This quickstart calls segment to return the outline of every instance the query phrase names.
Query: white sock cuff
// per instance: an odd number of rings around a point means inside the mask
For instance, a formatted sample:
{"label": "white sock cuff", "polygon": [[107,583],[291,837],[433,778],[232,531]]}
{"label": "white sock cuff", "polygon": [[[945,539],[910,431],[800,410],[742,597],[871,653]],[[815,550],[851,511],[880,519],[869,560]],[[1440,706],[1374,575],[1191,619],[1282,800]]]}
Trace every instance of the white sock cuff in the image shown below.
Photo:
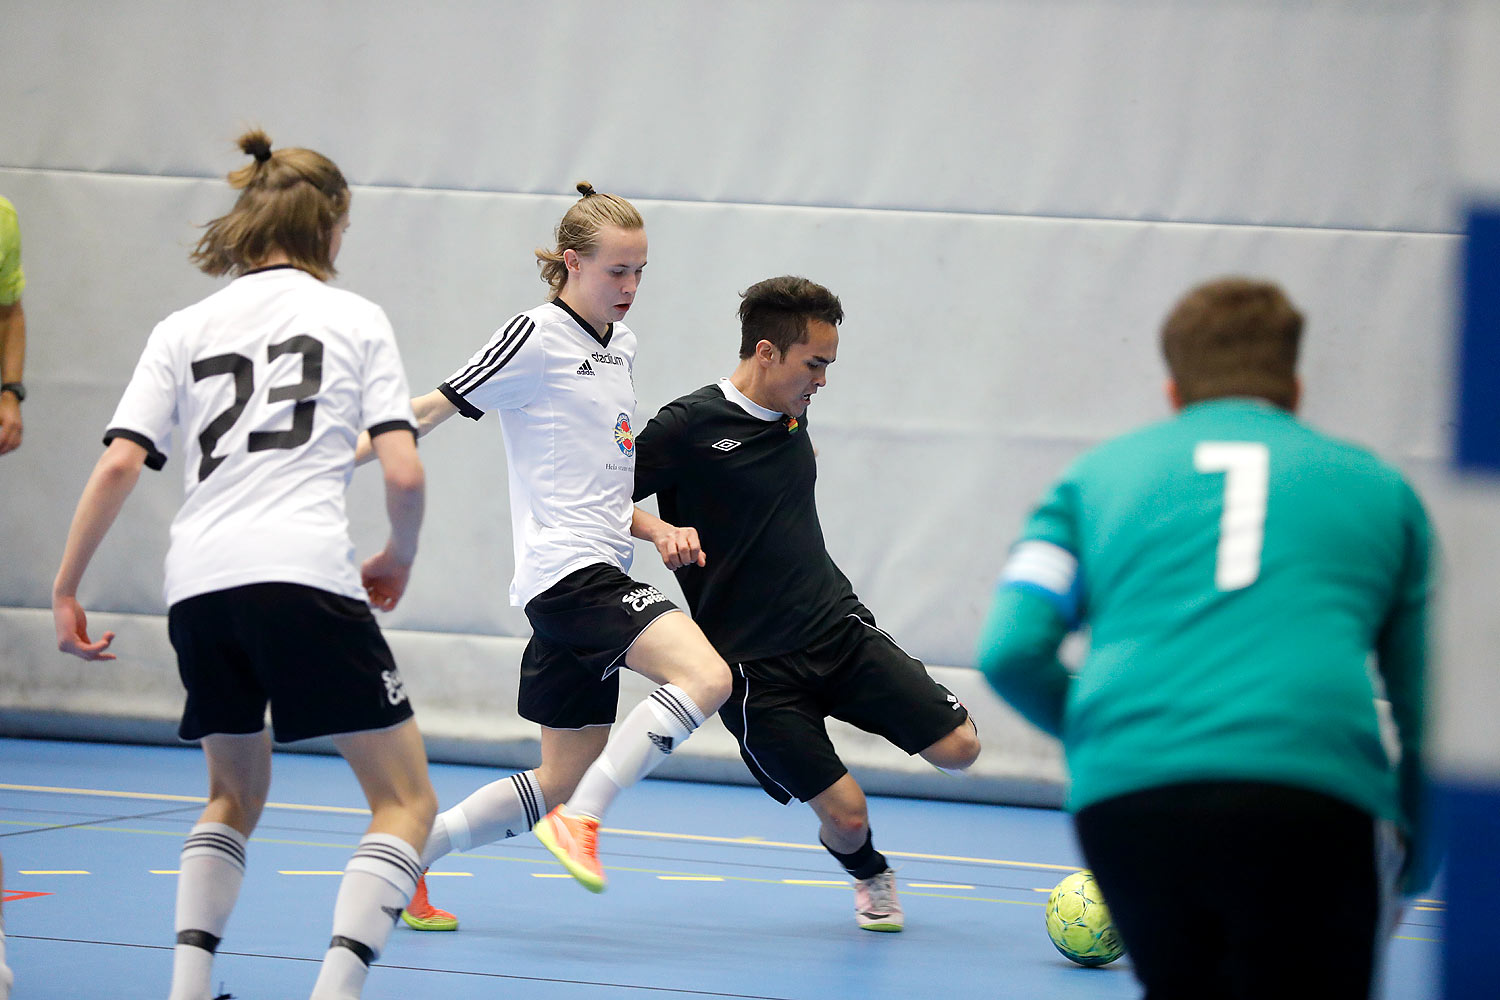
{"label": "white sock cuff", "polygon": [[438,816],[437,822],[442,823],[448,839],[449,852],[468,850],[472,845],[472,833],[461,807],[455,807]]}
{"label": "white sock cuff", "polygon": [[674,726],[681,732],[679,738],[685,738],[705,723],[704,713],[683,690],[670,683],[661,686],[650,693],[649,698],[652,711],[665,725]]}
{"label": "white sock cuff", "polygon": [[422,873],[419,855],[415,848],[400,838],[390,834],[372,833],[364,835],[345,869],[346,873],[358,871],[373,875],[386,881],[406,898],[410,898]]}
{"label": "white sock cuff", "polygon": [[182,847],[181,860],[199,857],[217,858],[236,867],[241,873],[245,870],[247,838],[236,829],[226,824],[216,823],[199,823],[192,828]]}

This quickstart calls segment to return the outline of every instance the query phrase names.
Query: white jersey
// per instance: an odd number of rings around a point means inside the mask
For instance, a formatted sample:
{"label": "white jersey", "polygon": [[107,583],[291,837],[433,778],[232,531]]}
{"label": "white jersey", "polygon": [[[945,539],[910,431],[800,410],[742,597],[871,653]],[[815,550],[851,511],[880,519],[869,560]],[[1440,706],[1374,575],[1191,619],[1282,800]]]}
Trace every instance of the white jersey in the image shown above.
{"label": "white jersey", "polygon": [[487,410],[498,410],[507,453],[515,569],[510,591],[511,604],[522,606],[572,571],[603,562],[628,571],[634,549],[630,533],[635,460],[633,367],[637,338],[624,324],[613,323],[601,338],[563,304],[552,302],[518,314],[501,327],[478,352],[438,388],[465,416],[478,420]]}
{"label": "white jersey", "polygon": [[335,289],[297,268],[275,267],[241,276],[213,295],[164,319],[153,331],[105,435],[105,442],[124,437],[148,449],[147,466],[158,470],[166,463],[175,426],[184,460],[185,497],[172,527],[163,592],[169,605],[195,595],[263,581],[303,584],[357,599],[365,597],[354,561],[344,504],[358,433],[415,428],[407,384],[390,324],[381,308],[352,292]]}

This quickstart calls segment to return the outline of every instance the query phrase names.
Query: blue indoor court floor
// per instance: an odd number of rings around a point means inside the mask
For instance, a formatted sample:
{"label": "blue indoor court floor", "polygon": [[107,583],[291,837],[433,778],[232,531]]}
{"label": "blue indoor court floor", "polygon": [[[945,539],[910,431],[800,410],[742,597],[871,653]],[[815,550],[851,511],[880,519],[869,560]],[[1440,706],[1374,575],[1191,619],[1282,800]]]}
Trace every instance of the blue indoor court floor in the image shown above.
{"label": "blue indoor court floor", "polygon": [[[442,859],[430,881],[434,902],[460,915],[458,933],[416,933],[398,924],[364,991],[369,1000],[705,998],[908,1000],[927,997],[1122,998],[1139,995],[1125,959],[1100,970],[1075,967],[1054,951],[1043,929],[1043,904],[1050,886],[1081,864],[1064,814],[1055,811],[891,798],[870,801],[877,842],[896,866],[908,927],[903,934],[863,933],[854,925],[850,887],[818,844],[810,809],[778,806],[756,788],[648,780],[620,796],[599,841],[610,888],[597,897],[576,886],[530,834]],[[175,874],[181,841],[201,808],[205,769],[197,749],[0,739],[0,849],[5,867],[7,951],[17,981],[12,1000],[164,998],[170,978]],[[216,977],[237,1000],[307,997],[326,945],[339,873],[368,821],[354,777],[337,757],[278,753],[269,807],[250,845],[247,877],[216,962]],[[1407,911],[1388,955],[1387,1000],[1436,997],[1442,903],[1430,899]],[[1337,948],[1340,931],[1318,922],[1317,886],[1287,885],[1286,934],[1322,934]],[[506,772],[474,766],[433,765],[433,780],[444,808]],[[1184,901],[1184,934],[1223,901]]]}

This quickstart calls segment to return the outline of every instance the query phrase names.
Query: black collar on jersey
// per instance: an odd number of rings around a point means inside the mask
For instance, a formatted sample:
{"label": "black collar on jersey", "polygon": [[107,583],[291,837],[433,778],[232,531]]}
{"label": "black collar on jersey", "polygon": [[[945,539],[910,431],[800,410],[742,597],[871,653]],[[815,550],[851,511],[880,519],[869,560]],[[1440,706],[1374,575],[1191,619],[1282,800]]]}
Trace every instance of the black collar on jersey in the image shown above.
{"label": "black collar on jersey", "polygon": [[607,346],[612,336],[613,323],[608,324],[602,336],[595,332],[594,328],[560,298],[551,299],[553,304],[565,311],[579,326],[602,346]]}
{"label": "black collar on jersey", "polygon": [[242,273],[240,277],[281,269],[301,270],[291,263],[278,263],[248,270]]}

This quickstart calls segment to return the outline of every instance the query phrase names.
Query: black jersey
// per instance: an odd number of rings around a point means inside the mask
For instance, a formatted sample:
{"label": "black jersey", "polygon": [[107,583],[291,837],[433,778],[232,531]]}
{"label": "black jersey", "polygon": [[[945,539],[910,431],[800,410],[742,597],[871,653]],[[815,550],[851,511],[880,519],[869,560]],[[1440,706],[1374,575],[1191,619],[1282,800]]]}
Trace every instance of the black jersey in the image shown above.
{"label": "black jersey", "polygon": [[634,499],[657,495],[661,516],[670,523],[697,528],[708,565],[688,566],[676,571],[685,599],[697,623],[726,661],[737,662],[782,654],[808,645],[846,615],[862,610],[850,583],[828,555],[815,504],[816,462],[805,424],[757,407],[724,380],[667,403],[638,435]]}

